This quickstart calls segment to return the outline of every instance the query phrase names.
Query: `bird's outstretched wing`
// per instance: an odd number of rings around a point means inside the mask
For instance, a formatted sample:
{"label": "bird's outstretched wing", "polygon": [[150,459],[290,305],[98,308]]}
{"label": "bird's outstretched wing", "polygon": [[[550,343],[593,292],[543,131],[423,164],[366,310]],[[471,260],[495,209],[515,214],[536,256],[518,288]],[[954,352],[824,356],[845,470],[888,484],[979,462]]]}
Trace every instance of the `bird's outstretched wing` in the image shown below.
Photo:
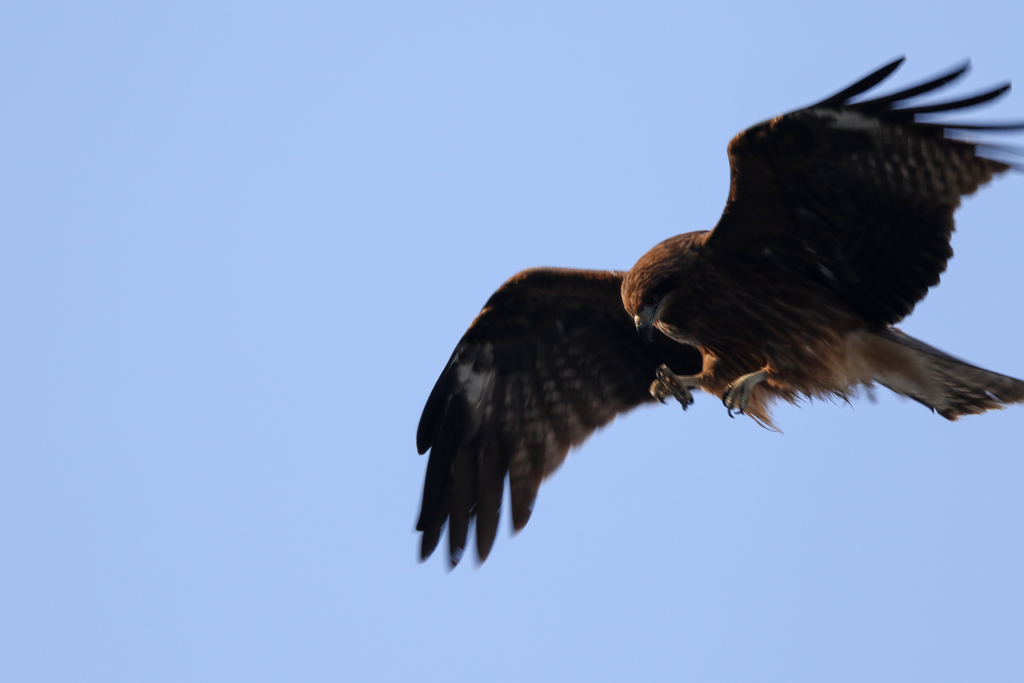
{"label": "bird's outstretched wing", "polygon": [[490,551],[497,528],[505,476],[509,475],[513,524],[518,531],[527,523],[540,482],[560,466],[571,446],[577,445],[620,413],[654,400],[648,391],[659,365],[667,362],[675,371],[688,374],[700,372],[703,359],[698,351],[657,334],[652,344],[641,340],[621,301],[622,272],[540,268],[524,271],[511,278],[495,292],[460,341],[427,400],[416,435],[419,453],[430,451],[418,528],[421,533],[421,559],[434,551],[445,524],[449,519],[450,558],[454,566],[462,556],[471,519],[476,516],[477,551],[482,562]]}
{"label": "bird's outstretched wing", "polygon": [[735,137],[729,145],[732,182],[729,201],[708,243],[738,262],[753,261],[763,269],[770,261],[790,272],[810,277],[833,290],[872,324],[890,325],[905,317],[939,279],[953,253],[949,243],[954,226],[953,214],[961,199],[1010,166],[978,154],[1013,156],[1013,149],[952,139],[948,136],[1024,129],[1024,122],[983,125],[927,121],[933,114],[964,109],[993,99],[1009,90],[1009,84],[966,98],[921,106],[902,106],[906,101],[950,83],[969,70],[966,63],[932,80],[889,95],[858,102],[852,100],[885,79],[903,62],[901,58],[823,101],[749,128]]}

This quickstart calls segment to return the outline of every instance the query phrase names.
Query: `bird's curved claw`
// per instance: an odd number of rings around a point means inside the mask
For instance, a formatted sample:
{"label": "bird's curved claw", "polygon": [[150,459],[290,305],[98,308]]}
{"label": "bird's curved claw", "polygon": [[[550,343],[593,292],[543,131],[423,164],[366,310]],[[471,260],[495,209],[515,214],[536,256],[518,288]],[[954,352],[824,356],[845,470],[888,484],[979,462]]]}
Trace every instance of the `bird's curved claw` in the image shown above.
{"label": "bird's curved claw", "polygon": [[672,396],[680,403],[684,411],[695,401],[689,388],[700,384],[695,376],[679,376],[674,373],[665,364],[656,369],[656,379],[650,387],[650,394],[664,404],[667,397]]}
{"label": "bird's curved claw", "polygon": [[722,402],[727,408],[729,417],[734,418],[736,414],[743,415],[750,402],[754,387],[766,378],[767,372],[762,370],[742,376],[728,385],[722,395]]}

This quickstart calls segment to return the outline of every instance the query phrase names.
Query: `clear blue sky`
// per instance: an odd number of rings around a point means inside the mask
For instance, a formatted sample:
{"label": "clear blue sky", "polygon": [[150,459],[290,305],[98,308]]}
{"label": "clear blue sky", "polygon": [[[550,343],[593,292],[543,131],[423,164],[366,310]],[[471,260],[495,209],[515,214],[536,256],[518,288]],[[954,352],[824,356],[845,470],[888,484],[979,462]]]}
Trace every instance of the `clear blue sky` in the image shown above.
{"label": "clear blue sky", "polygon": [[[515,539],[503,530],[486,565],[447,572],[443,556],[418,565],[414,524],[426,460],[415,454],[414,433],[422,404],[455,343],[494,288],[519,269],[539,265],[627,269],[649,247],[669,235],[713,226],[727,194],[726,141],[750,124],[819,99],[899,54],[910,57],[893,84],[921,79],[970,55],[976,69],[960,93],[1013,78],[1024,87],[1024,2],[702,3],[391,3],[381,2],[5,3],[0,10],[0,675],[4,681],[547,681],[551,680],[836,681],[1024,681],[1024,406],[950,423],[879,388],[876,401],[779,407],[782,435],[766,432],[703,395],[686,415],[673,406],[641,409],[594,436],[541,490],[532,521]],[[1024,377],[1021,263],[1024,253],[1024,175],[1002,178],[962,207],[950,270],[903,327],[912,334],[983,367]],[[978,117],[1024,118],[1024,91]]]}

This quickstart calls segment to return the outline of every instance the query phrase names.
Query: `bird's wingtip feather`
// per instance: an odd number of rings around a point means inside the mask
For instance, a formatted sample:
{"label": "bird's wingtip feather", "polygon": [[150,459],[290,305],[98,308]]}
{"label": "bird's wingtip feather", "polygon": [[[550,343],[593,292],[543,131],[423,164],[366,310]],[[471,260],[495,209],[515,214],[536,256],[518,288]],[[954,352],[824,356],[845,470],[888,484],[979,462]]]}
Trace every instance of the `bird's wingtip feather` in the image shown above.
{"label": "bird's wingtip feather", "polygon": [[890,62],[847,87],[823,100],[811,106],[810,108],[843,106],[852,98],[872,88],[887,78],[901,66],[906,60],[905,56],[901,56]]}

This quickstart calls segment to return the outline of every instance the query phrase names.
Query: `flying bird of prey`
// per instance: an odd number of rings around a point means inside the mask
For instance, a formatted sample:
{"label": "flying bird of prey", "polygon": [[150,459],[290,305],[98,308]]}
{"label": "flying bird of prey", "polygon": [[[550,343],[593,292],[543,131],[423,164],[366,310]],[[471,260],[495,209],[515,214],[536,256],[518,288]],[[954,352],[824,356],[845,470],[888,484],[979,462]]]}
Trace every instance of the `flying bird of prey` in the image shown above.
{"label": "flying bird of prey", "polygon": [[620,414],[643,403],[675,397],[686,408],[696,387],[722,399],[730,414],[742,413],[771,428],[769,405],[777,399],[794,402],[801,397],[847,397],[859,386],[877,383],[921,403],[950,420],[1024,400],[1024,382],[967,364],[894,328],[938,281],[952,253],[953,215],[961,200],[1011,165],[987,157],[1014,154],[1012,149],[962,139],[966,134],[1023,129],[1024,122],[982,125],[930,120],[932,114],[964,109],[993,99],[1009,90],[1009,84],[963,99],[915,106],[907,101],[948,84],[968,71],[968,64],[908,89],[872,99],[857,99],[900,66],[901,58],[821,102],[752,126],[730,141],[731,189],[723,215],[714,229],[675,236],[650,249],[627,273],[541,268],[517,273],[494,293],[458,344],[426,402],[416,435],[419,453],[430,450],[419,522],[423,560],[433,552],[447,521],[451,564],[460,560],[473,517],[479,558],[485,561],[495,537],[506,475],[510,483],[512,519],[516,531],[527,523],[541,481],[561,465],[569,449]]}

